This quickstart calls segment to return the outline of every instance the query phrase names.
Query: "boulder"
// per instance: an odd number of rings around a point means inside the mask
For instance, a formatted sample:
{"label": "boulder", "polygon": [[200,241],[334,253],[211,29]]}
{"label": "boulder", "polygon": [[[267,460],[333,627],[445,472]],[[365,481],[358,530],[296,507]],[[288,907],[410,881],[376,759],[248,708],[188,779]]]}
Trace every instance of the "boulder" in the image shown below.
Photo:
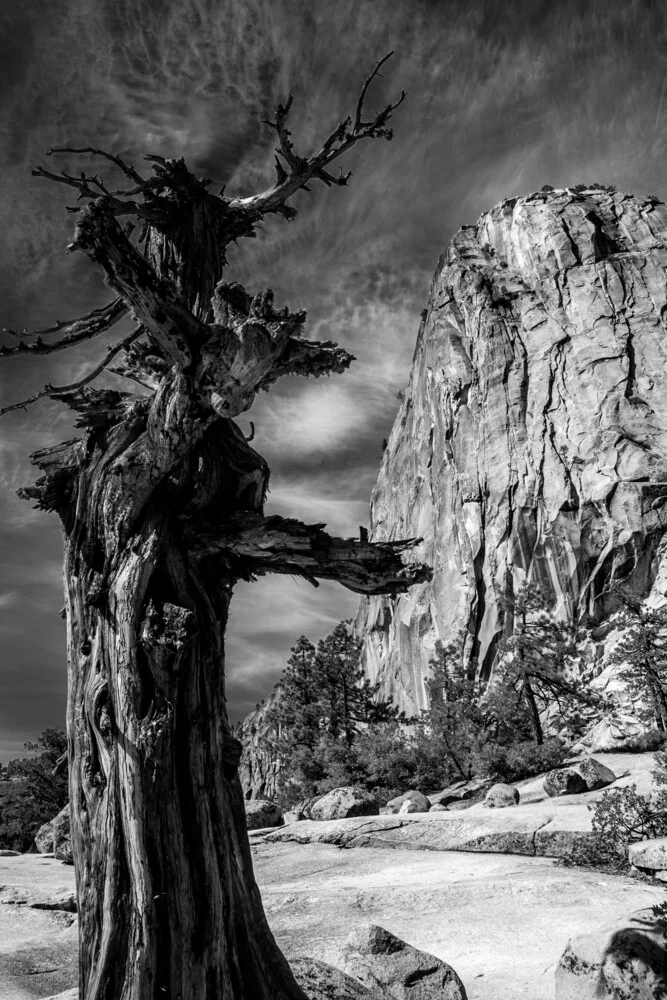
{"label": "boulder", "polygon": [[462,982],[451,966],[434,956],[413,947],[377,925],[368,924],[355,929],[345,942],[341,955],[344,969],[368,988],[383,991],[395,1000],[466,1000],[466,992]]}
{"label": "boulder", "polygon": [[0,857],[8,857],[19,856],[20,852],[8,849],[0,849]]}
{"label": "boulder", "polygon": [[387,802],[385,809],[387,814],[397,814],[402,811],[403,804],[408,802],[412,803],[415,807],[405,811],[416,812],[425,812],[429,811],[431,804],[429,800],[424,794],[417,790],[410,790],[405,793]]}
{"label": "boulder", "polygon": [[302,811],[298,810],[289,810],[283,814],[283,819],[284,825],[288,825],[292,823],[304,820],[306,817]]}
{"label": "boulder", "polygon": [[247,826],[248,830],[255,830],[270,827],[274,827],[282,825],[283,816],[282,811],[278,805],[267,799],[257,798],[245,802],[245,806]]}
{"label": "boulder", "polygon": [[371,990],[341,970],[319,960],[304,957],[291,960],[289,964],[297,982],[310,1000],[392,1000],[391,995],[380,989]]}
{"label": "boulder", "polygon": [[484,801],[484,805],[489,808],[501,808],[518,805],[520,800],[520,794],[518,789],[510,784],[502,783],[497,783],[492,786],[486,794]]}
{"label": "boulder", "polygon": [[380,813],[377,801],[373,795],[365,790],[354,786],[346,786],[332,790],[318,799],[310,808],[311,819],[321,821],[363,816],[376,816]]}
{"label": "boulder", "polygon": [[650,909],[637,911],[624,920],[596,931],[571,939],[559,961],[556,971],[555,1000],[656,1000],[667,995],[667,950],[665,944],[666,920],[654,917]]}
{"label": "boulder", "polygon": [[67,804],[53,819],[39,828],[34,839],[38,852],[43,854],[52,853],[56,859],[69,863],[73,863],[70,828],[69,804]]}
{"label": "boulder", "polygon": [[405,799],[401,805],[399,811],[399,815],[418,813],[424,812],[424,810],[421,803],[412,799]]}
{"label": "boulder", "polygon": [[631,844],[628,849],[628,861],[637,868],[650,871],[667,871],[667,837],[662,837]]}
{"label": "boulder", "polygon": [[550,797],[557,797],[565,795],[581,793],[587,791],[586,781],[578,771],[573,767],[567,767],[553,770],[546,775],[543,781],[543,786],[545,790]]}
{"label": "boulder", "polygon": [[487,789],[490,783],[488,779],[478,778],[467,781],[460,781],[440,792],[434,793],[427,796],[432,805],[441,804],[445,806],[455,803],[463,802],[475,797]]}
{"label": "boulder", "polygon": [[615,781],[617,777],[614,772],[593,757],[586,757],[574,765],[574,769],[580,774],[586,785],[586,790],[590,791],[599,789],[607,786]]}

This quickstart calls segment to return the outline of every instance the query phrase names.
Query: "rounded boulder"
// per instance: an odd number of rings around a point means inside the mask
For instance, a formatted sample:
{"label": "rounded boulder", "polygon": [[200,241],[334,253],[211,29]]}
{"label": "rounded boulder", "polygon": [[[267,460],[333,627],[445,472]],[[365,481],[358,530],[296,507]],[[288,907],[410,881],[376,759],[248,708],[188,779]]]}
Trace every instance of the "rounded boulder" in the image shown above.
{"label": "rounded boulder", "polygon": [[483,805],[489,808],[502,808],[519,805],[520,795],[519,790],[510,784],[502,783],[497,783],[490,788],[485,797]]}
{"label": "rounded boulder", "polygon": [[566,795],[582,793],[588,790],[585,780],[579,772],[573,768],[561,768],[553,770],[546,775],[543,781],[543,786],[545,790],[550,797],[557,797]]}
{"label": "rounded boulder", "polygon": [[365,790],[354,786],[345,786],[340,788],[334,789],[317,800],[310,809],[310,817],[314,820],[322,821],[364,816],[375,816],[379,814],[379,809],[377,801],[374,796]]}
{"label": "rounded boulder", "polygon": [[628,861],[637,868],[653,871],[667,871],[667,837],[646,840],[629,845],[628,850]]}
{"label": "rounded boulder", "polygon": [[[408,792],[396,797],[388,802],[385,808],[388,814],[427,812],[431,809],[431,804],[429,800],[424,794],[417,790],[409,790]],[[406,803],[410,803],[409,807],[403,808]]]}
{"label": "rounded boulder", "polygon": [[597,760],[593,757],[586,757],[575,765],[575,770],[581,775],[585,782],[588,791],[596,790],[605,787],[615,781],[617,777],[613,771]]}
{"label": "rounded boulder", "polygon": [[267,799],[260,799],[252,799],[245,802],[247,829],[252,830],[278,826],[282,824],[283,818],[283,814],[281,808],[273,802]]}

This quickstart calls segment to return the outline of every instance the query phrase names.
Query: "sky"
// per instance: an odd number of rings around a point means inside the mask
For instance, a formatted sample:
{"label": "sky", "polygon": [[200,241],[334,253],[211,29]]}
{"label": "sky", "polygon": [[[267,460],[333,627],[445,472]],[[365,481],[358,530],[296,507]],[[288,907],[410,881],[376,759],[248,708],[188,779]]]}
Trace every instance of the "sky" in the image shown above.
{"label": "sky", "polygon": [[[254,446],[267,458],[273,473],[267,511],[325,523],[332,533],[349,536],[368,523],[369,497],[409,369],[420,317],[437,260],[456,230],[507,197],[590,181],[667,199],[667,8],[662,0],[168,0],[8,0],[0,6],[0,328],[34,329],[83,314],[112,298],[95,268],[82,254],[64,254],[74,224],[67,189],[30,175],[35,164],[56,165],[44,154],[52,145],[99,146],[139,164],[144,152],[185,158],[191,170],[225,184],[227,195],[251,195],[271,183],[274,135],[261,121],[292,92],[291,128],[298,150],[308,154],[355,105],[359,86],[378,58],[395,51],[367,98],[371,111],[408,92],[395,117],[393,142],[364,141],[338,162],[353,174],[348,188],[313,187],[292,199],[299,213],[294,222],[269,218],[258,236],[230,250],[227,279],[242,281],[250,291],[273,287],[277,303],[308,310],[307,337],[336,340],[358,358],[348,373],[325,380],[284,379],[238,420],[244,430],[256,423]],[[35,450],[75,436],[69,411],[58,402],[46,401],[0,418],[0,763],[23,754],[23,744],[51,725],[64,725],[66,677],[60,526],[56,516],[34,510],[14,492],[38,478],[27,457]],[[271,691],[299,634],[322,638],[341,618],[354,616],[358,598],[334,584],[266,577],[237,587],[232,604],[226,662],[230,716],[240,718]],[[42,359],[0,361],[0,407],[82,374],[129,328],[120,324],[103,339]],[[64,159],[56,166],[71,169],[81,161]]]}

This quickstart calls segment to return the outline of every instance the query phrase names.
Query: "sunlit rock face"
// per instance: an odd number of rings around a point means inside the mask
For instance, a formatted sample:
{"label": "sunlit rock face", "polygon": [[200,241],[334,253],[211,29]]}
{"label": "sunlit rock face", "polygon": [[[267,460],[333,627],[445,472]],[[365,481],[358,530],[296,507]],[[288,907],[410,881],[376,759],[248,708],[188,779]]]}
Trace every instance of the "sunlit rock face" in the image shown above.
{"label": "sunlit rock face", "polygon": [[239,771],[244,796],[247,800],[261,798],[274,799],[277,793],[279,763],[271,747],[272,739],[276,735],[275,728],[270,722],[268,716],[275,707],[281,693],[277,687],[264,702],[246,716],[236,729],[235,734],[243,745]]}
{"label": "sunlit rock face", "polygon": [[560,617],[586,613],[603,620],[610,610],[606,589],[613,579],[623,579],[642,597],[654,587],[665,589],[667,564],[660,569],[659,545],[667,520],[667,206],[654,200],[594,189],[548,191],[504,202],[458,233],[439,262],[418,337],[410,381],[387,446],[372,500],[372,539],[379,540],[418,536],[424,539],[414,556],[433,565],[433,580],[397,598],[374,598],[363,601],[357,626],[364,632],[367,673],[409,713],[428,705],[426,685],[434,642],[465,633],[465,661],[485,678],[492,672],[497,641],[508,624],[504,599],[526,578],[539,584]]}

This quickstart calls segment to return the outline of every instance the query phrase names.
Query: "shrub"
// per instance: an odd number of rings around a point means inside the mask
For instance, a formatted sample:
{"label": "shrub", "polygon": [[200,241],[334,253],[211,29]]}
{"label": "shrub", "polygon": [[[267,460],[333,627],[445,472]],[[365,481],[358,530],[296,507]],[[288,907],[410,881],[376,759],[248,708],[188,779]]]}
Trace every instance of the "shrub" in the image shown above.
{"label": "shrub", "polygon": [[635,784],[619,789],[607,789],[596,804],[588,806],[593,812],[592,829],[593,835],[588,841],[580,843],[563,862],[567,864],[589,867],[603,866],[619,870],[628,868],[628,845],[644,840],[667,836],[667,752],[657,752],[655,758],[655,767],[651,773],[658,792],[652,795],[640,795]]}
{"label": "shrub", "polygon": [[548,738],[541,746],[531,741],[527,741],[506,745],[487,743],[475,756],[475,774],[501,782],[512,783],[549,771],[563,763],[569,752],[567,747],[559,738]]}

